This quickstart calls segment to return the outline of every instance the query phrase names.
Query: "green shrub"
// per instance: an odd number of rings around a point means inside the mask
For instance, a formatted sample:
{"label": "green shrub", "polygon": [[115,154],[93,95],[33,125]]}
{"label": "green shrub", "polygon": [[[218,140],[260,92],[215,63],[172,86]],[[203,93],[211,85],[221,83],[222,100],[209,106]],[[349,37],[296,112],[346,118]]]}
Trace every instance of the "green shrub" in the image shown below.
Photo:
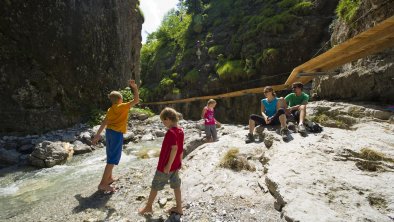
{"label": "green shrub", "polygon": [[278,56],[279,52],[277,49],[273,48],[267,48],[269,49],[265,49],[262,54],[258,57],[256,62],[256,66],[261,68],[263,65],[276,60]]}
{"label": "green shrub", "polygon": [[291,12],[297,15],[307,15],[311,13],[312,11],[313,3],[308,1],[305,1],[301,2],[291,8]]}
{"label": "green shrub", "polygon": [[134,107],[130,110],[129,114],[146,114],[150,117],[154,116],[155,115],[153,111],[152,111],[148,108],[138,108]]}
{"label": "green shrub", "polygon": [[118,91],[122,94],[123,100],[123,102],[128,102],[132,100],[133,100],[134,97],[131,89],[129,88],[131,87],[126,87],[125,89]]}
{"label": "green shrub", "polygon": [[341,0],[338,5],[336,9],[337,16],[343,20],[348,23],[352,20],[356,13],[361,3],[361,0]]}
{"label": "green shrub", "polygon": [[208,49],[208,54],[211,56],[215,56],[215,57],[220,54],[224,53],[224,46],[220,45],[216,45],[211,47]]}
{"label": "green shrub", "polygon": [[172,90],[172,94],[176,95],[180,94],[180,89],[176,88],[173,88]]}
{"label": "green shrub", "polygon": [[165,89],[163,90],[171,89],[174,85],[174,81],[171,79],[167,77],[166,77],[162,79],[159,84],[160,88]]}
{"label": "green shrub", "polygon": [[100,125],[103,120],[104,120],[105,116],[106,113],[104,111],[97,109],[92,109],[90,113],[89,119],[88,121],[88,125],[91,127],[98,125]]}
{"label": "green shrub", "polygon": [[191,83],[196,83],[199,79],[199,74],[198,70],[194,69],[190,71],[185,75],[184,80]]}
{"label": "green shrub", "polygon": [[241,78],[246,76],[246,74],[243,68],[242,61],[240,60],[230,60],[223,63],[223,64],[218,66],[217,71],[218,74],[220,79],[225,80],[235,81]]}

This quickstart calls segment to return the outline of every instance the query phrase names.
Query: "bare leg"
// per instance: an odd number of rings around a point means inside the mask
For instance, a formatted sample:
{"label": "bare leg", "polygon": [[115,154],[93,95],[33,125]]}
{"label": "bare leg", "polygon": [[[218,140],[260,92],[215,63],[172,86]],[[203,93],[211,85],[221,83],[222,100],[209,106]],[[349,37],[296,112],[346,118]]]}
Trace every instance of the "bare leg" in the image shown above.
{"label": "bare leg", "polygon": [[112,164],[107,164],[104,170],[104,171],[101,182],[100,183],[98,187],[98,189],[106,191],[114,191],[114,188],[109,185],[111,176],[112,176],[112,172],[114,165]]}
{"label": "bare leg", "polygon": [[249,133],[252,134],[253,134],[255,126],[255,121],[251,119],[249,119]]}
{"label": "bare leg", "polygon": [[283,114],[279,116],[279,120],[281,125],[281,128],[285,128],[286,126],[286,116],[287,115]]}
{"label": "bare leg", "polygon": [[138,210],[138,213],[142,215],[148,213],[152,213],[153,211],[153,210],[152,206],[155,199],[157,195],[158,191],[153,189],[151,189],[149,197],[145,207]]}
{"label": "bare leg", "polygon": [[304,120],[306,115],[306,105],[302,105],[299,107],[300,113],[299,125],[303,125]]}
{"label": "bare leg", "polygon": [[176,188],[175,190],[174,188],[174,192],[176,201],[176,207],[171,208],[169,211],[171,212],[175,212],[179,214],[183,215],[182,205],[181,190],[180,188]]}

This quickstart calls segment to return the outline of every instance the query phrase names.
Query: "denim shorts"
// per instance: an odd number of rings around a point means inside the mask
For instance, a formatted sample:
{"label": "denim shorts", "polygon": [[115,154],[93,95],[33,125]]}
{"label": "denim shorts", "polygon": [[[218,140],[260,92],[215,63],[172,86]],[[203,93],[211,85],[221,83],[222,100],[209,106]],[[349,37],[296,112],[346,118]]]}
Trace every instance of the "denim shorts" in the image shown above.
{"label": "denim shorts", "polygon": [[115,131],[111,129],[106,129],[106,150],[107,160],[107,164],[111,164],[118,165],[119,162],[121,157],[122,152],[123,138],[123,133]]}
{"label": "denim shorts", "polygon": [[181,184],[181,180],[179,176],[178,170],[173,172],[171,172],[168,174],[166,174],[157,170],[152,181],[152,185],[151,188],[157,191],[164,189],[164,187],[166,184],[170,184],[170,187],[173,189],[180,188]]}

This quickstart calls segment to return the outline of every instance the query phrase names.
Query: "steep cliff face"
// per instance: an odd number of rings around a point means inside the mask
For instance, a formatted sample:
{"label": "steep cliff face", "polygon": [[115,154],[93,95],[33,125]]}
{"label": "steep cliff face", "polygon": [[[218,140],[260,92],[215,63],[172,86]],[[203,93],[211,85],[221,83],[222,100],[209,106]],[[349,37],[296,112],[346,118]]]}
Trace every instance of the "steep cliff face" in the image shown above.
{"label": "steep cliff face", "polygon": [[[335,76],[317,78],[314,84],[314,90],[319,98],[330,99],[332,100],[337,99],[351,101],[367,101],[380,102],[392,104],[394,101],[394,88],[392,87],[394,84],[394,49],[387,49],[387,50],[358,60],[348,64],[340,68],[340,74]],[[347,21],[340,18],[334,21],[332,26],[333,32],[331,38],[331,44],[335,45],[345,41],[357,34],[394,15],[394,1],[380,0],[362,0],[356,10],[353,18]]]}
{"label": "steep cliff face", "polygon": [[1,1],[0,6],[0,117],[0,134],[31,133],[38,133],[52,129],[64,127],[79,121],[88,114],[90,109],[94,107],[104,107],[107,103],[106,94],[112,89],[118,89],[127,85],[127,79],[133,77],[139,79],[139,54],[141,46],[141,27],[143,19],[138,7],[138,0],[117,0],[111,1],[99,0],[21,1]]}
{"label": "steep cliff face", "polygon": [[272,84],[278,84],[283,82],[294,67],[311,58],[330,36],[328,28],[333,19],[338,1],[327,1],[279,0],[275,1],[267,0],[263,1],[247,0],[220,0],[216,1],[204,0],[186,1],[187,10],[172,11],[167,15],[158,31],[150,35],[147,43],[142,50],[142,86],[148,90],[144,100],[152,101],[160,96],[169,99],[217,93]]}

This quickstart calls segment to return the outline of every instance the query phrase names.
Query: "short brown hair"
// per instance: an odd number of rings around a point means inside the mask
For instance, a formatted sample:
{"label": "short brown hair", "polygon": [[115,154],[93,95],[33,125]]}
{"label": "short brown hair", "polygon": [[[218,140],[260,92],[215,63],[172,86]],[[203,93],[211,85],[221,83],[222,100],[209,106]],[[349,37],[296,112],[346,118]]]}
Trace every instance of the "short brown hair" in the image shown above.
{"label": "short brown hair", "polygon": [[267,86],[264,88],[264,92],[267,91],[272,92],[273,96],[276,96],[276,94],[272,86]]}
{"label": "short brown hair", "polygon": [[160,119],[163,120],[168,119],[173,122],[176,123],[179,121],[181,114],[176,111],[175,109],[168,107],[167,107],[163,109],[160,114]]}
{"label": "short brown hair", "polygon": [[213,99],[209,99],[207,103],[207,105],[214,104],[218,103]]}
{"label": "short brown hair", "polygon": [[113,105],[114,104],[118,103],[120,99],[123,99],[122,94],[118,91],[112,91],[109,95],[108,93],[108,97],[111,101]]}
{"label": "short brown hair", "polygon": [[292,84],[292,88],[299,88],[303,89],[303,83],[299,82],[295,82]]}

